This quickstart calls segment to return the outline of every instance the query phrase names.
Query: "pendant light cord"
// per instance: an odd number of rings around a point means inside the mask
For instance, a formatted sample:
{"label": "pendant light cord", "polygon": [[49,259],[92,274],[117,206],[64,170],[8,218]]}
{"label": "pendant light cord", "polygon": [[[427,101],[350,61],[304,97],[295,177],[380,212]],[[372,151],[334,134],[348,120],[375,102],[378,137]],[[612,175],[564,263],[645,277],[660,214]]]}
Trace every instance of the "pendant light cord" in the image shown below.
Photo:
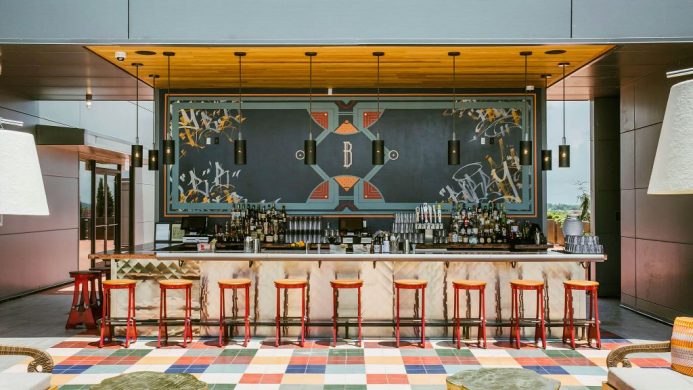
{"label": "pendant light cord", "polygon": [[[171,67],[170,63],[171,59],[171,56],[167,56],[167,99],[170,99],[171,79]],[[167,139],[169,131],[170,132],[172,132],[172,123],[173,117],[172,113],[170,109],[171,107],[167,100],[165,103],[169,108],[169,128],[164,137],[165,141]]]}
{"label": "pendant light cord", "polygon": [[562,144],[565,145],[566,143],[566,138],[565,134],[566,128],[566,106],[565,85],[565,65],[562,66],[563,74],[562,82],[563,100],[563,131]]}
{"label": "pendant light cord", "polygon": [[525,55],[524,76],[524,87],[523,85],[524,91],[524,111],[523,115],[525,116],[525,124],[524,129],[525,141],[527,141],[528,135],[527,129],[529,122],[528,124],[527,102],[528,97],[527,92],[527,77],[528,59],[528,55]]}
{"label": "pendant light cord", "polygon": [[[153,146],[152,150],[156,150],[156,139],[155,141],[156,133],[156,117],[157,116],[153,115],[154,120],[153,118],[152,138],[152,146]],[[151,77],[152,77],[152,85],[154,93],[155,95],[156,93],[156,75],[153,74]]]}
{"label": "pendant light cord", "polygon": [[312,114],[312,70],[313,56],[309,56],[309,139],[311,140],[313,139],[312,130],[312,121],[313,123]]}
{"label": "pendant light cord", "polygon": [[138,130],[139,124],[139,71],[139,65],[136,65],[136,145],[139,145],[139,128]]}
{"label": "pendant light cord", "polygon": [[239,82],[238,87],[238,104],[239,102],[238,108],[239,112],[238,129],[238,138],[240,141],[242,135],[241,130],[243,118],[242,113],[242,56],[239,55],[238,57],[239,79],[238,77]]}
{"label": "pendant light cord", "polygon": [[[377,111],[378,115],[376,119],[377,122],[379,120],[381,115],[380,110],[380,56],[377,56],[377,79],[376,83],[377,95]],[[379,129],[379,125],[376,129],[377,134],[376,135],[376,139],[380,139]]]}
{"label": "pendant light cord", "polygon": [[455,140],[455,136],[456,122],[455,118],[456,114],[456,56],[452,55],[453,65],[453,70],[452,74],[453,86],[453,90],[452,113],[452,136],[453,140]]}

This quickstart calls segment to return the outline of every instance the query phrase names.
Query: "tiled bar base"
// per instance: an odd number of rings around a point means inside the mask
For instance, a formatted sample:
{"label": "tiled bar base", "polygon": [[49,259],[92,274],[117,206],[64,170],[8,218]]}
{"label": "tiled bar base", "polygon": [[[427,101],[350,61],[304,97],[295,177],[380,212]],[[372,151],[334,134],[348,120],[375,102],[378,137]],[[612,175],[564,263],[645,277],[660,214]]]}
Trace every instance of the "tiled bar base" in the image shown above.
{"label": "tiled bar base", "polygon": [[[141,320],[158,318],[159,302],[158,279],[189,279],[193,281],[193,320],[217,321],[219,311],[218,280],[229,278],[247,278],[252,281],[250,303],[252,336],[273,336],[276,309],[274,279],[299,278],[309,280],[307,311],[310,320],[331,323],[332,313],[332,291],[329,281],[338,278],[358,278],[364,280],[362,310],[364,322],[376,320],[391,321],[394,317],[394,279],[427,279],[426,301],[427,337],[452,336],[452,327],[434,326],[436,322],[447,320],[452,324],[453,310],[453,292],[452,281],[456,279],[472,279],[486,281],[486,311],[489,336],[508,335],[508,326],[500,328],[493,325],[498,319],[505,323],[509,320],[511,308],[510,280],[515,279],[530,279],[543,280],[546,286],[545,291],[546,318],[555,323],[561,323],[563,314],[563,282],[570,279],[586,279],[585,270],[581,263],[569,261],[557,262],[511,262],[367,261],[229,261],[133,259],[113,260],[112,277],[137,280],[136,297],[136,319]],[[357,294],[344,291],[339,294],[339,317],[356,317]],[[419,298],[413,291],[402,293],[402,317],[418,317],[420,313],[413,313]],[[282,312],[285,316],[298,317],[300,312],[300,290],[289,292],[288,305],[284,305]],[[364,337],[394,337],[394,326],[364,326]],[[230,293],[227,299],[227,315],[244,312],[244,297],[240,294],[234,298]],[[168,309],[172,316],[182,316],[183,294],[171,293],[169,297]],[[478,306],[478,294],[461,295],[461,312],[464,316],[470,303],[473,317]],[[194,334],[214,336],[218,335],[218,325],[194,326]],[[310,326],[310,337],[327,337],[331,335],[331,326]],[[521,308],[530,318],[536,312],[535,296],[527,296]],[[574,298],[576,318],[583,318],[585,314],[585,297],[577,294]],[[127,295],[114,293],[116,315],[124,315]],[[410,326],[402,326],[402,337],[416,337],[419,330]],[[142,335],[155,335],[156,327],[139,327]],[[299,335],[299,327],[286,327],[286,336]],[[529,326],[522,335],[533,336],[533,330]],[[468,336],[476,338],[476,330],[473,326]],[[350,336],[356,336],[356,327],[349,329]],[[340,326],[339,337],[345,337],[344,328]]]}

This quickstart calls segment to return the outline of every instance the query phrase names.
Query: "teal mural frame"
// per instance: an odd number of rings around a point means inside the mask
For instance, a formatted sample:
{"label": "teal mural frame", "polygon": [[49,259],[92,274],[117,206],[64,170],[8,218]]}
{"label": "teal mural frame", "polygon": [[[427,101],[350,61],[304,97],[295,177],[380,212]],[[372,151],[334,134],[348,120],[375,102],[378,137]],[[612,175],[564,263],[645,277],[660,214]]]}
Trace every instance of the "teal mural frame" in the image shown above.
{"label": "teal mural frame", "polygon": [[[378,215],[411,210],[420,203],[399,203],[388,202],[384,199],[368,199],[364,197],[364,182],[376,176],[383,166],[373,166],[367,174],[353,186],[352,195],[348,196],[340,195],[339,184],[318,165],[312,165],[312,169],[329,187],[327,199],[308,199],[301,203],[278,203],[294,214]],[[371,141],[376,137],[364,123],[364,113],[376,111],[376,103],[374,95],[313,96],[313,112],[328,112],[328,128],[314,127],[319,132],[315,138],[318,145],[333,133],[338,124],[340,115],[349,115],[340,111],[334,101],[357,101],[353,109],[353,125]],[[521,128],[530,125],[529,140],[536,141],[536,94],[527,94],[527,107],[530,115],[524,112],[524,94],[467,94],[457,96],[464,108],[470,110],[484,108],[513,109],[521,112]],[[172,179],[180,177],[179,159],[165,170],[165,216],[196,215],[227,215],[233,206],[229,203],[199,203],[181,202],[178,183]],[[536,187],[537,167],[537,142],[534,142],[533,165],[521,167],[521,203],[505,203],[509,214],[520,216],[537,216],[537,191]],[[428,109],[445,111],[450,109],[451,96],[446,94],[434,95],[410,96],[382,95],[380,105],[382,112],[394,109]],[[233,95],[167,95],[171,111],[177,113],[182,109],[227,109],[233,112],[238,108]],[[285,96],[245,95],[243,103],[244,110],[271,110],[294,109],[307,110],[307,96]],[[179,123],[176,119],[171,125],[170,139],[176,140],[175,154],[180,155]],[[336,210],[340,202],[345,200],[353,201],[356,211],[348,209]],[[386,148],[386,164],[388,163],[391,150]],[[435,199],[421,199],[421,202],[430,202]]]}

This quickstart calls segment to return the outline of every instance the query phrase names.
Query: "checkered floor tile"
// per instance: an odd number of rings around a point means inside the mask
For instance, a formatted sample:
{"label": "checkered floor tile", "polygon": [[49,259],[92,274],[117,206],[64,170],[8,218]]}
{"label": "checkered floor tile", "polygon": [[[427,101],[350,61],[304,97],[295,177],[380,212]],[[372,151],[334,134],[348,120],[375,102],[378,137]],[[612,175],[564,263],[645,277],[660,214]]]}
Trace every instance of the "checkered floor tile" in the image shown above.
{"label": "checkered floor tile", "polygon": [[[326,339],[307,340],[304,349],[291,342],[284,342],[279,348],[275,348],[273,339],[253,338],[246,349],[232,343],[224,348],[217,348],[215,339],[197,339],[186,348],[174,344],[157,350],[155,339],[142,338],[126,349],[114,344],[99,350],[96,337],[87,335],[65,339],[48,350],[55,362],[52,383],[62,389],[85,389],[107,378],[134,371],[153,371],[169,373],[189,373],[208,383],[211,389],[277,389],[284,390],[341,389],[405,389],[422,390],[445,389],[445,377],[461,370],[470,370],[485,367],[522,367],[561,381],[563,390],[600,389],[600,384],[606,377],[605,358],[610,349],[631,342],[612,335],[603,340],[604,349],[598,350],[582,346],[573,351],[556,340],[550,340],[548,348],[543,350],[532,345],[529,339],[520,350],[511,348],[507,340],[489,341],[489,349],[479,349],[473,344],[457,350],[449,340],[429,340],[426,350],[413,343],[403,343],[401,348],[396,349],[391,340],[367,340],[361,348],[342,342],[334,349]],[[644,358],[632,358],[632,364],[643,367],[657,367],[669,365],[668,358],[663,354]],[[25,370],[25,365],[19,364],[6,371]]]}

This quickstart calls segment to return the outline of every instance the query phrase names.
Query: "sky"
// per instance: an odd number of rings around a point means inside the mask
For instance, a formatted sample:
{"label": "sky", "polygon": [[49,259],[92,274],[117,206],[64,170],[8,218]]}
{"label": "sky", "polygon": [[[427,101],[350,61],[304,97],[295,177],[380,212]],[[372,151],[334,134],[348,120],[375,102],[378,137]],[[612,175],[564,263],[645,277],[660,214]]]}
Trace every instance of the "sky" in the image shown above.
{"label": "sky", "polygon": [[562,117],[562,101],[548,101],[547,106],[547,145],[552,151],[553,169],[547,172],[547,203],[555,203],[578,204],[577,198],[579,192],[575,182],[584,181],[589,192],[590,174],[590,101],[566,101],[566,142],[570,145],[571,159],[569,168],[558,168],[558,147],[561,143],[563,126]]}

